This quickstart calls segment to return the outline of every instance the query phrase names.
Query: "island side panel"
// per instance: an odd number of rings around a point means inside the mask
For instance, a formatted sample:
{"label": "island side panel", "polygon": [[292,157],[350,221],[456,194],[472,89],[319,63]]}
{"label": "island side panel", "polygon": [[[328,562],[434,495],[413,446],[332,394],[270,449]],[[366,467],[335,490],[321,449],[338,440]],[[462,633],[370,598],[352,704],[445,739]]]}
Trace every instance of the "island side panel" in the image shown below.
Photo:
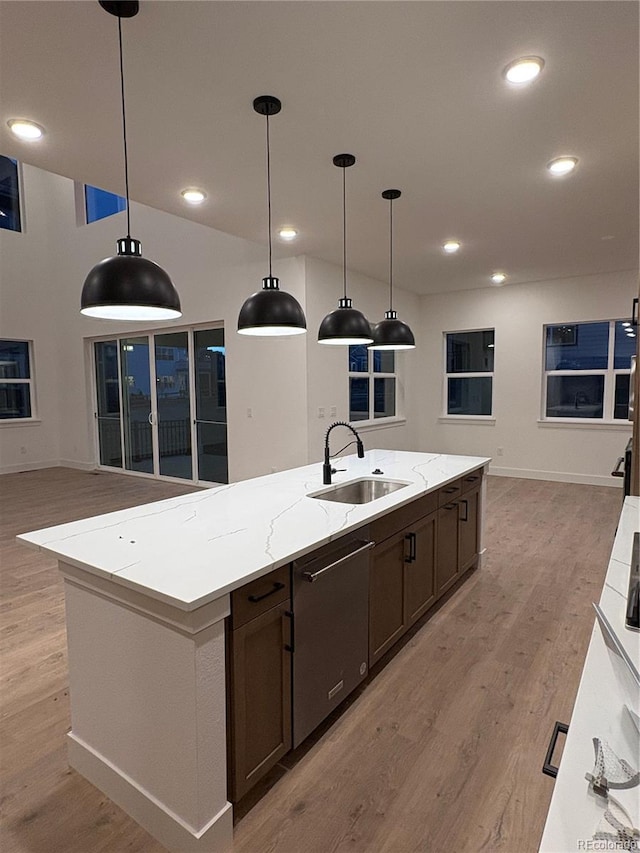
{"label": "island side panel", "polygon": [[112,596],[65,576],[72,727],[69,754],[71,764],[106,793],[171,851],[220,851],[231,845],[232,828],[231,807],[226,798],[225,651],[224,616],[198,630],[188,626],[183,629],[122,602],[122,587]]}

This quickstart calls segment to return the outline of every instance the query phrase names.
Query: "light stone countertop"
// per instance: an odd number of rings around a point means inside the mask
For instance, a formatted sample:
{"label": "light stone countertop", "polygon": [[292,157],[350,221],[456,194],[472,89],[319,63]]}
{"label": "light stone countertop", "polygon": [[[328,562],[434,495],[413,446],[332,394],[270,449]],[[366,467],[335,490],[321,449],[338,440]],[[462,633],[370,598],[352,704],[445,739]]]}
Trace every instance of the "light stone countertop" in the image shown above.
{"label": "light stone countertop", "polygon": [[[596,737],[607,741],[619,757],[625,759],[637,769],[640,758],[640,738],[623,706],[631,701],[627,691],[617,673],[603,639],[599,624],[595,622],[556,780],[540,848],[541,853],[570,853],[574,851],[608,849],[606,840],[594,841],[593,836],[606,808],[606,800],[594,794],[584,775],[593,771],[595,754],[591,739]],[[624,503],[599,604],[620,641],[638,669],[640,669],[640,634],[626,628],[624,624],[634,533],[640,529],[640,497],[626,497]],[[635,826],[640,826],[640,789],[635,787],[627,790],[611,790],[612,794],[628,811]]]}
{"label": "light stone countertop", "polygon": [[364,460],[351,455],[333,461],[336,467],[348,469],[333,475],[333,486],[370,475],[376,469],[383,471],[379,478],[399,480],[409,485],[367,504],[358,505],[310,499],[306,496],[323,488],[321,463],[314,464],[74,522],[23,534],[16,538],[71,565],[187,611],[194,610],[273,569],[489,463],[490,458],[387,450],[367,450]]}

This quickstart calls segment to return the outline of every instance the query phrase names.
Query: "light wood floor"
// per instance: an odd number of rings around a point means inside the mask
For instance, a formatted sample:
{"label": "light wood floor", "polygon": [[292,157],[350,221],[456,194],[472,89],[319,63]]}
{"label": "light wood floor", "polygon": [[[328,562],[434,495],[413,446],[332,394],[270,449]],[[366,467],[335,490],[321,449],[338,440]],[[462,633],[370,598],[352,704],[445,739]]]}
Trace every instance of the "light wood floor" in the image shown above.
{"label": "light wood floor", "polygon": [[[599,597],[622,499],[617,489],[490,477],[488,484],[486,561],[372,678],[337,719],[275,770],[270,782],[280,777],[250,810],[245,803],[236,827],[235,853],[478,853],[526,853],[537,850],[554,782],[540,772],[554,720],[569,721],[593,619],[590,603]],[[0,649],[2,812],[0,847],[4,853],[160,853],[164,849],[89,783],[66,766],[65,735],[70,727],[62,587],[54,561],[14,542],[17,533],[182,493],[188,488],[116,475],[51,469],[1,477],[2,645]]]}

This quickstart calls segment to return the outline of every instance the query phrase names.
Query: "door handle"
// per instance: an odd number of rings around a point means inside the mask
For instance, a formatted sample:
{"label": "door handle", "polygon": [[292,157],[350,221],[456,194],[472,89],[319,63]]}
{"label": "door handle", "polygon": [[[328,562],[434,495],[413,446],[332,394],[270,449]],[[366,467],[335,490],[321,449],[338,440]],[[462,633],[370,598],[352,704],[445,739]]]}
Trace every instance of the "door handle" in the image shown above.
{"label": "door handle", "polygon": [[248,595],[248,601],[252,603],[257,603],[268,597],[273,594],[285,588],[285,584],[281,582],[274,582],[272,589],[261,595]]}
{"label": "door handle", "polygon": [[290,621],[290,632],[289,630],[290,642],[284,645],[285,650],[294,654],[295,650],[295,619],[293,611],[284,611],[284,617],[287,617]]}
{"label": "door handle", "polygon": [[551,760],[554,752],[558,736],[560,732],[568,734],[569,725],[556,721],[551,739],[547,751],[542,771],[545,774],[554,778],[557,777],[558,767],[551,764]]}
{"label": "door handle", "polygon": [[619,457],[616,464],[615,469],[611,472],[611,476],[616,477],[624,477],[624,471],[619,471],[620,467],[624,462],[624,457]]}
{"label": "door handle", "polygon": [[406,534],[404,538],[409,542],[409,554],[405,555],[404,559],[405,563],[413,563],[416,559],[416,533],[411,532]]}
{"label": "door handle", "polygon": [[314,582],[324,573],[342,564],[346,561],[366,550],[374,547],[376,543],[373,541],[368,541],[360,547],[341,558],[315,572],[304,572],[303,575],[309,582]]}
{"label": "door handle", "polygon": [[463,499],[459,502],[464,505],[464,509],[465,513],[464,517],[461,517],[460,520],[462,522],[466,522],[469,520],[468,517],[468,503],[467,499]]}
{"label": "door handle", "polygon": [[153,414],[151,411],[148,416],[148,423],[151,425],[153,425]]}

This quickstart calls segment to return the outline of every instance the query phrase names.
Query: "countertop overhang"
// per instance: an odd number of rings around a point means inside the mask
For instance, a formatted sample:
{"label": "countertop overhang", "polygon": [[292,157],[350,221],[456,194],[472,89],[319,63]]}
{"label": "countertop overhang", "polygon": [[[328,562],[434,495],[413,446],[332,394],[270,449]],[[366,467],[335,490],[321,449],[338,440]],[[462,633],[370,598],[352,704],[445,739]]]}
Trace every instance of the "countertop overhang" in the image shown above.
{"label": "countertop overhang", "polygon": [[335,485],[372,475],[373,470],[381,470],[380,478],[405,481],[409,485],[382,498],[360,505],[309,499],[308,495],[322,489],[322,467],[319,463],[212,488],[203,491],[19,535],[18,540],[75,567],[137,591],[185,611],[195,610],[252,580],[458,478],[489,463],[490,458],[387,450],[370,450],[362,460],[354,456],[343,457],[335,464],[346,469],[332,476]]}

